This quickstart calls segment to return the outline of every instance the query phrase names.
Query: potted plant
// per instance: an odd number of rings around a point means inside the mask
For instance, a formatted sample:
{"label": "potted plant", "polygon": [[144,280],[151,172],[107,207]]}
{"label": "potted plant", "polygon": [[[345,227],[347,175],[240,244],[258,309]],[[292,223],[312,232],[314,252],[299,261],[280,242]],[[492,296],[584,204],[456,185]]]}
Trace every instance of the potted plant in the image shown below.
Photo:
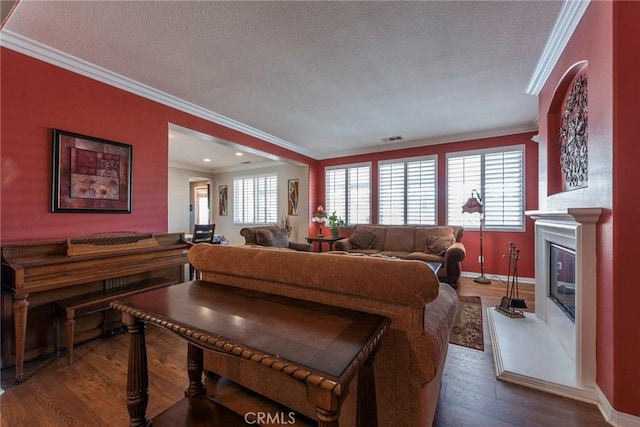
{"label": "potted plant", "polygon": [[336,211],[332,211],[334,212],[328,217],[328,221],[330,228],[331,233],[331,237],[335,237],[335,238],[339,237],[339,227],[343,226],[345,225],[345,221],[340,217],[336,216]]}

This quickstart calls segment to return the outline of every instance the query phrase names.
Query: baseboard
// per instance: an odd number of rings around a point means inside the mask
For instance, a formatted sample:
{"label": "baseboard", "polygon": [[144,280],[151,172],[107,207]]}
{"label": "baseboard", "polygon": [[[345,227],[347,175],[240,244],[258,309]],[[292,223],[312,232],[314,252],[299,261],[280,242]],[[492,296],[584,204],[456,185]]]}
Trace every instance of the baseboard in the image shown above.
{"label": "baseboard", "polygon": [[[546,379],[541,375],[531,375],[532,364],[518,366],[514,365],[514,361],[525,361],[527,355],[535,353],[541,345],[550,353],[557,354],[557,349],[542,343],[544,342],[536,328],[535,315],[525,312],[526,318],[514,320],[522,323],[517,327],[527,331],[528,336],[535,337],[536,347],[526,349],[526,343],[519,343],[516,348],[526,350],[524,354],[515,354],[514,349],[508,347],[514,343],[514,338],[505,327],[504,318],[495,312],[490,306],[486,311],[486,317],[493,349],[494,361],[497,379],[517,384],[596,405],[607,422],[613,426],[626,427],[640,427],[640,417],[615,410],[599,387],[596,385],[588,387],[561,380],[561,373],[555,373],[552,378],[548,376],[549,372],[545,370]],[[499,334],[497,326],[501,326]]]}
{"label": "baseboard", "polygon": [[623,427],[640,427],[640,417],[616,411],[611,405],[606,397],[599,387],[596,387],[599,401],[598,406],[603,416],[608,423],[614,426]]}
{"label": "baseboard", "polygon": [[[507,281],[508,277],[507,276],[485,273],[485,277],[486,277],[492,280],[497,280],[501,282],[506,286]],[[535,284],[535,278],[522,277],[518,277],[518,282],[521,284]],[[462,271],[461,274],[462,277],[475,278],[479,276],[479,272],[470,272]]]}

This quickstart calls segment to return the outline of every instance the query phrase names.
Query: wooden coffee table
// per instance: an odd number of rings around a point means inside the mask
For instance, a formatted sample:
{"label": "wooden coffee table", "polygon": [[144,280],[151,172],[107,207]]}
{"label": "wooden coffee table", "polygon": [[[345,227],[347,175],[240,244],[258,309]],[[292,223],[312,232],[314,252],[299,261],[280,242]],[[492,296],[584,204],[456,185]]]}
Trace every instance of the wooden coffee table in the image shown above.
{"label": "wooden coffee table", "polygon": [[[202,382],[203,364],[203,351],[215,351],[256,363],[281,373],[283,379],[292,378],[307,386],[307,399],[315,406],[319,427],[337,427],[342,403],[348,393],[350,382],[358,372],[358,418],[362,426],[377,426],[373,362],[375,353],[381,338],[390,323],[386,317],[201,281],[193,281],[134,295],[111,303],[112,308],[122,311],[123,322],[129,327],[130,344],[127,390],[127,402],[131,426],[150,426],[151,422],[146,415],[148,399],[148,377],[144,331],[146,323],[164,328],[178,335],[188,343],[188,369],[189,385],[185,393],[186,399],[193,401],[186,406],[182,401],[175,404],[185,409],[190,425],[215,425],[210,418],[219,413],[220,409],[210,408],[215,404],[202,398],[205,388]],[[171,408],[152,421],[155,426],[162,425],[163,414],[171,412]],[[236,416],[239,425],[245,425],[241,414]],[[234,425],[226,418],[222,421],[225,426]],[[209,424],[198,424],[197,420],[204,420]]]}

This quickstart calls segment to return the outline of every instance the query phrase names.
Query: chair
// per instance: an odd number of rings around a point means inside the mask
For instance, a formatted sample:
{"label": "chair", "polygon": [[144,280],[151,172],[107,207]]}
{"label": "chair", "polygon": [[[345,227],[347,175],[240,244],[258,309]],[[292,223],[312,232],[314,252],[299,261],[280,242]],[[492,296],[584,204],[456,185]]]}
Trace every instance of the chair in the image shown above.
{"label": "chair", "polygon": [[[201,243],[213,243],[214,239],[215,224],[196,224],[194,226],[193,235],[191,241],[192,244]],[[190,280],[195,280],[196,272],[194,267],[190,263]]]}
{"label": "chair", "polygon": [[213,243],[215,227],[215,224],[195,224],[193,234],[191,241],[193,243]]}

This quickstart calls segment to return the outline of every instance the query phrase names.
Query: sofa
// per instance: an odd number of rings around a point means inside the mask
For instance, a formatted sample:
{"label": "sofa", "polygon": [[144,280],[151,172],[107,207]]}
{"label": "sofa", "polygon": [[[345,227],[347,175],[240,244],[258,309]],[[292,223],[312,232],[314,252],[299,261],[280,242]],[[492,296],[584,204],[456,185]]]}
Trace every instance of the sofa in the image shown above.
{"label": "sofa", "polygon": [[455,288],[458,282],[461,272],[461,261],[466,257],[466,251],[464,245],[461,241],[463,233],[463,226],[401,226],[364,225],[356,227],[354,231],[349,237],[334,242],[334,250],[360,254],[384,256],[410,260],[418,260],[426,262],[436,262],[441,264],[438,274],[440,280],[451,285]]}
{"label": "sofa", "polygon": [[313,251],[313,244],[292,242],[289,239],[289,233],[284,229],[278,226],[257,226],[255,227],[246,227],[241,229],[240,233],[245,239],[245,245],[250,245],[294,250],[299,251]]}
{"label": "sofa", "polygon": [[[458,301],[456,293],[448,284],[441,283],[425,262],[376,257],[357,256],[346,254],[273,250],[245,245],[236,247],[199,244],[189,250],[189,260],[202,274],[202,279],[207,281],[387,316],[391,321],[389,329],[382,338],[374,365],[379,426],[419,427],[430,426],[434,418],[448,347],[449,336],[455,319]],[[205,372],[223,377],[251,389],[311,418],[315,418],[315,408],[307,402],[305,386],[292,379],[283,384],[281,374],[261,365],[214,352],[205,352],[204,359]],[[350,391],[342,406],[340,426],[356,426],[357,378],[352,381]]]}

